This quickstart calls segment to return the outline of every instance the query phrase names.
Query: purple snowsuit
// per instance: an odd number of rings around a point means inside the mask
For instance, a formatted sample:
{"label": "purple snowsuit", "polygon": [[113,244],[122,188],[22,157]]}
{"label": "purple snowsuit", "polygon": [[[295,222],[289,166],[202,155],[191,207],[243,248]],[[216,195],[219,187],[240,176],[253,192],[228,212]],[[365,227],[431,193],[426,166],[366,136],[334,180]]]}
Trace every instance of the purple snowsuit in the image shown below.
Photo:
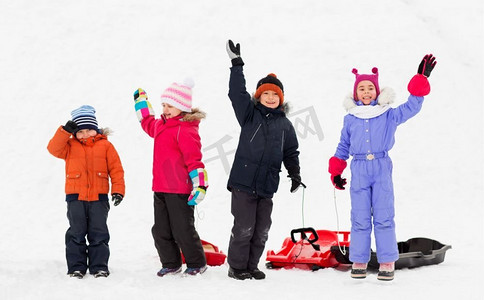
{"label": "purple snowsuit", "polygon": [[407,102],[395,108],[390,108],[388,104],[392,102],[393,92],[388,89],[383,90],[376,101],[369,106],[359,106],[351,99],[352,107],[347,106],[349,113],[344,119],[344,124],[335,156],[346,161],[350,155],[354,157],[351,162],[351,184],[350,188],[351,202],[351,227],[350,260],[357,263],[367,263],[370,259],[372,220],[374,226],[378,263],[395,262],[399,257],[395,232],[394,211],[394,197],[392,177],[392,162],[387,152],[393,147],[395,140],[394,135],[398,125],[402,124],[420,111],[424,98],[410,95]]}

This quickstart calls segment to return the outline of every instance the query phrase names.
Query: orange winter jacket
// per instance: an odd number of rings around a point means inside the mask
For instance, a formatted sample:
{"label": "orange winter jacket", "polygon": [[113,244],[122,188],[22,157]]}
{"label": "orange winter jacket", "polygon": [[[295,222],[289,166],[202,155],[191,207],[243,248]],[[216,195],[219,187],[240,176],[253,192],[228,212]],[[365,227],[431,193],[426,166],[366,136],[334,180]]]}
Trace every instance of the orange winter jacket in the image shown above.
{"label": "orange winter jacket", "polygon": [[107,140],[107,136],[103,134],[98,134],[95,136],[87,139],[79,140],[66,131],[60,126],[47,146],[48,151],[54,156],[65,160],[66,179],[65,186],[65,192],[67,195],[72,194],[78,194],[78,200],[89,201],[95,201],[99,200],[99,194],[109,194],[109,176],[112,184],[111,194],[117,193],[125,195],[124,171],[119,156],[113,145]]}

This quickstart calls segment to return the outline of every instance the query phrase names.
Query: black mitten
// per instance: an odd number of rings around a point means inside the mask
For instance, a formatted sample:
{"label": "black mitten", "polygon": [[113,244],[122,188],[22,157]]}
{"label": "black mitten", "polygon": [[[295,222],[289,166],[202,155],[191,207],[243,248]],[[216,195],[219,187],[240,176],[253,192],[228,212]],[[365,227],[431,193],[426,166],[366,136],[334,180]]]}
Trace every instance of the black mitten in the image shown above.
{"label": "black mitten", "polygon": [[292,193],[296,192],[299,188],[301,186],[303,186],[303,188],[306,188],[306,186],[303,182],[302,184],[301,178],[299,174],[295,174],[297,175],[290,176],[292,182],[290,192]]}
{"label": "black mitten", "polygon": [[78,132],[78,127],[76,123],[70,120],[63,126],[63,128],[64,130],[72,134],[74,134],[77,130]]}
{"label": "black mitten", "polygon": [[123,199],[123,195],[118,193],[113,193],[112,196],[112,201],[114,202],[114,206],[116,206],[120,204]]}
{"label": "black mitten", "polygon": [[290,192],[292,193],[296,192],[299,188],[301,186],[305,187],[306,189],[306,185],[301,181],[300,170],[299,166],[288,167],[288,176],[291,180],[291,187]]}
{"label": "black mitten", "polygon": [[230,59],[231,59],[232,65],[232,66],[236,66],[238,65],[242,66],[245,64],[240,56],[240,45],[238,42],[235,46],[234,43],[233,44],[232,40],[228,40],[226,45],[226,49]]}
{"label": "black mitten", "polygon": [[345,186],[347,182],[346,179],[341,177],[341,175],[332,176],[331,177],[333,184],[337,189],[341,190],[345,190],[344,184]]}

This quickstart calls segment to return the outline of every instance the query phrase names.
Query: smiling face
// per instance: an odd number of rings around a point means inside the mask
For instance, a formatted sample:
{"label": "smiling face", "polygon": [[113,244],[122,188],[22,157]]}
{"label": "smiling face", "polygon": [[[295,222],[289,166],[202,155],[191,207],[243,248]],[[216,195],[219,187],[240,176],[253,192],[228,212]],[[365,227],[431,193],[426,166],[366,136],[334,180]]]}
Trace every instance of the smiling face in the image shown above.
{"label": "smiling face", "polygon": [[163,114],[166,119],[169,119],[177,116],[181,114],[182,112],[181,110],[171,105],[166,103],[162,103],[163,109]]}
{"label": "smiling face", "polygon": [[97,135],[97,131],[92,129],[83,129],[76,132],[76,138],[80,140],[95,136]]}
{"label": "smiling face", "polygon": [[360,82],[359,81],[356,91],[357,96],[358,100],[362,102],[365,105],[369,105],[372,101],[376,99],[377,95],[376,89],[374,85],[371,81],[367,80],[364,80]]}
{"label": "smiling face", "polygon": [[276,108],[278,107],[280,103],[280,99],[278,94],[274,91],[270,90],[267,90],[263,92],[260,97],[260,103],[265,106],[271,108]]}

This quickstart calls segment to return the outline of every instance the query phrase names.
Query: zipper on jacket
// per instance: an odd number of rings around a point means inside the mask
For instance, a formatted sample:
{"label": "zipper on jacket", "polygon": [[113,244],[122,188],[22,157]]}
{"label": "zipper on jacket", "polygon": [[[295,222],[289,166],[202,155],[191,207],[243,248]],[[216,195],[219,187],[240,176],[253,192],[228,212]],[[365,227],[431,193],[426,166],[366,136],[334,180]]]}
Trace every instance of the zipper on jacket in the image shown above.
{"label": "zipper on jacket", "polygon": [[259,124],[259,125],[257,129],[253,135],[249,142],[251,143],[253,139],[254,139],[260,128],[262,124],[263,123]]}
{"label": "zipper on jacket", "polygon": [[285,132],[283,129],[282,134],[281,149],[282,154],[284,152],[283,150],[284,148]]}

